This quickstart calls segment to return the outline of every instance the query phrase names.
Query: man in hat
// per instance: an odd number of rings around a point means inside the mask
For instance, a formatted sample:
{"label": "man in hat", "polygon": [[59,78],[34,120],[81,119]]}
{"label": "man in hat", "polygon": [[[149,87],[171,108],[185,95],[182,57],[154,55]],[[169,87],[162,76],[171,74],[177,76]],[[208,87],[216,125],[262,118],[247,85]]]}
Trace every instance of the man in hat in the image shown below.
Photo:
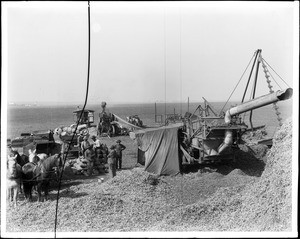
{"label": "man in hat", "polygon": [[113,145],[110,147],[111,151],[108,156],[108,160],[109,174],[112,179],[115,175],[116,177],[116,157],[117,157],[115,148],[117,147],[114,145]]}
{"label": "man in hat", "polygon": [[116,163],[116,167],[117,169],[121,169],[122,167],[122,151],[126,149],[126,148],[122,143],[121,145],[121,140],[118,140],[116,141],[117,145],[116,143],[116,147],[115,151],[116,149],[117,158]]}

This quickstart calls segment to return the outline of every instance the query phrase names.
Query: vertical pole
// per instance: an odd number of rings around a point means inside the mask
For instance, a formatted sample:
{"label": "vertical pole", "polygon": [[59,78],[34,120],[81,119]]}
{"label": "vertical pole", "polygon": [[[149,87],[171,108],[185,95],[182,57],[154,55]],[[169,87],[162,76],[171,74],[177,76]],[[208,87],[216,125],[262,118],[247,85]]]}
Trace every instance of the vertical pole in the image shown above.
{"label": "vertical pole", "polygon": [[182,37],[181,31],[182,33],[182,22],[181,9],[179,13],[180,19],[180,24],[179,28],[180,32],[179,41],[180,41],[179,44],[180,49],[179,53],[180,57],[179,55],[180,65],[179,70],[180,74],[179,72],[180,82],[180,115],[182,115],[182,48],[181,50],[182,46],[182,39],[181,35]]}
{"label": "vertical pole", "polygon": [[166,106],[166,102],[167,86],[166,79],[167,81],[166,65],[166,9],[164,9],[164,73],[165,89],[165,99],[164,106],[165,104],[164,121],[166,126],[166,110],[167,112]]}
{"label": "vertical pole", "polygon": [[155,103],[155,124],[157,121],[157,116],[156,105],[156,101]]}
{"label": "vertical pole", "polygon": [[[252,98],[253,100],[255,97],[256,89],[257,81],[258,73],[260,61],[260,56],[257,61],[256,71],[254,83],[254,86]],[[251,110],[250,113],[249,119],[252,131],[253,131],[252,116],[253,110]],[[260,55],[261,51],[261,49],[258,50],[258,55]]]}
{"label": "vertical pole", "polygon": [[189,111],[189,96],[188,98],[188,113]]}
{"label": "vertical pole", "polygon": [[174,109],[174,124],[175,122],[175,107]]}
{"label": "vertical pole", "polygon": [[249,77],[247,83],[243,96],[242,101],[243,104],[244,100],[248,87],[252,74],[254,68],[258,55],[260,51],[260,50],[259,48],[256,52],[256,55],[251,69]]}

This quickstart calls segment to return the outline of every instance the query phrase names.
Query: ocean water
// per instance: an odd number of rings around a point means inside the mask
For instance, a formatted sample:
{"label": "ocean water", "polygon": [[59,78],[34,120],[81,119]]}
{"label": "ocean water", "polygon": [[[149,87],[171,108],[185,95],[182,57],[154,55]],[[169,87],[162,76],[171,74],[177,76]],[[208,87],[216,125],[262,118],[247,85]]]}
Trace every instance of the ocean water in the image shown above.
{"label": "ocean water", "polygon": [[[50,129],[54,129],[60,126],[68,126],[74,123],[73,116],[73,111],[76,110],[77,105],[46,105],[44,106],[8,106],[7,119],[7,138],[14,138],[20,136],[21,133],[30,133],[36,131],[46,131]],[[123,104],[109,105],[109,102],[107,107],[111,113],[114,113],[125,120],[128,115],[138,115],[145,125],[154,125],[155,119],[155,104]],[[271,105],[254,110],[252,118],[253,126],[265,125],[269,136],[272,137],[278,125],[278,123],[275,112]],[[179,113],[183,114],[189,110],[192,114],[200,103],[189,103],[189,107],[187,103],[156,103],[156,111],[158,115],[168,114]],[[282,102],[278,102],[279,110],[281,113],[281,117],[284,120],[292,116],[292,100]],[[100,104],[98,105],[87,105],[85,109],[90,109],[95,111],[95,123],[98,123],[99,119],[99,115],[101,108]],[[210,103],[216,112],[220,111],[224,105],[224,102],[213,102]],[[236,104],[235,102],[231,103],[229,102],[224,109],[227,109]],[[248,119],[249,117],[249,112],[245,116],[245,122],[250,126]]]}

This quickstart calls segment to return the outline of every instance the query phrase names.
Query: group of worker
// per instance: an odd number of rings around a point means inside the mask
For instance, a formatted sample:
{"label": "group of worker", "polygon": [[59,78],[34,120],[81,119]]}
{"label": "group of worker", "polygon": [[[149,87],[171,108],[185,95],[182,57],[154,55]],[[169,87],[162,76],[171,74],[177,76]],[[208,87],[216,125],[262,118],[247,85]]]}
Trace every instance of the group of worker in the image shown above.
{"label": "group of worker", "polygon": [[[93,167],[94,158],[98,159],[100,154],[103,147],[101,146],[103,146],[100,141],[95,135],[91,136],[91,138],[93,142],[92,144],[88,141],[89,137],[90,136],[86,135],[80,134],[78,137],[79,155],[82,156],[90,162],[90,168],[94,168]],[[126,149],[126,148],[122,143],[121,145],[121,140],[117,140],[115,144],[110,147],[110,152],[108,153],[107,160],[109,174],[111,178],[116,176],[116,173],[117,169],[122,169],[122,151]]]}

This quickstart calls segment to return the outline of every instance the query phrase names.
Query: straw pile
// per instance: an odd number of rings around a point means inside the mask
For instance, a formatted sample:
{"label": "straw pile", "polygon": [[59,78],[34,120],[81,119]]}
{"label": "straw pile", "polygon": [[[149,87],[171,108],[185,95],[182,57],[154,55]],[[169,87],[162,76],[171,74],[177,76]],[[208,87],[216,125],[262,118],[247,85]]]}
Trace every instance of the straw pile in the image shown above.
{"label": "straw pile", "polygon": [[[198,231],[291,231],[291,212],[292,208],[291,201],[291,183],[292,169],[291,164],[292,154],[292,121],[288,119],[276,134],[274,140],[274,144],[267,156],[267,165],[260,179],[253,183],[218,189],[216,193],[204,201],[199,201],[193,204],[172,212],[165,217],[163,221],[154,227],[153,230]],[[234,170],[231,174],[239,172]],[[231,177],[230,173],[225,177]],[[179,217],[180,213],[183,217]]]}

